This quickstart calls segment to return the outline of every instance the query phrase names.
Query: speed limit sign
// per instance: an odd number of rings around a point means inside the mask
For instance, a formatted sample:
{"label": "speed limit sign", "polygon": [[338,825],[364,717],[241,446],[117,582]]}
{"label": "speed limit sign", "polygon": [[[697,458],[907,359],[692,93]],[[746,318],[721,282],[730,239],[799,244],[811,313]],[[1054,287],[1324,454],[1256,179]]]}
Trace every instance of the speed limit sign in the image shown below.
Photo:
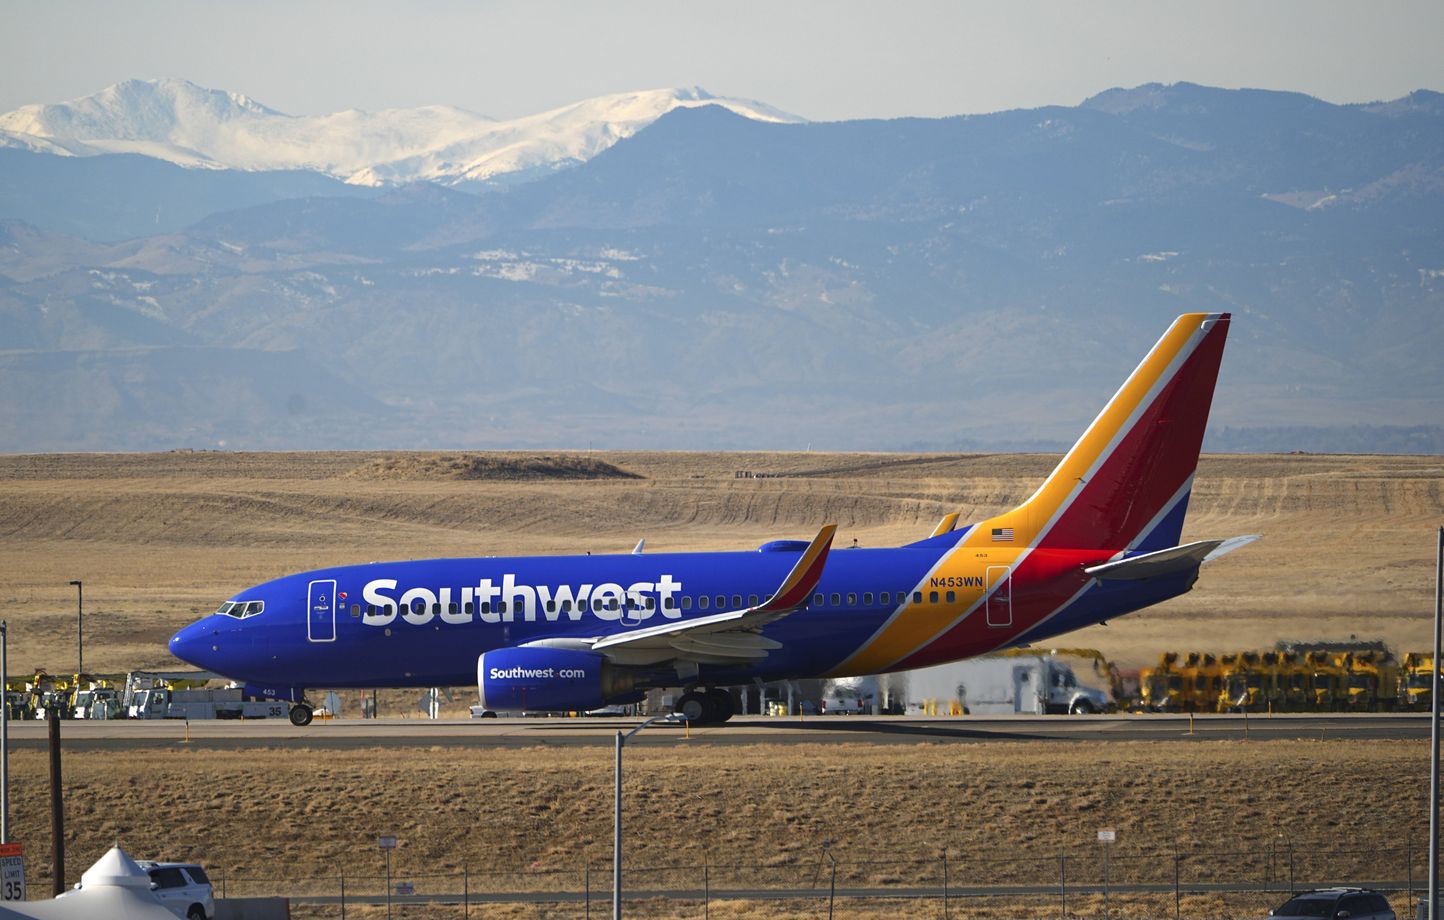
{"label": "speed limit sign", "polygon": [[26,893],[23,862],[23,852],[22,845],[17,843],[0,844],[0,901],[22,901],[26,899]]}

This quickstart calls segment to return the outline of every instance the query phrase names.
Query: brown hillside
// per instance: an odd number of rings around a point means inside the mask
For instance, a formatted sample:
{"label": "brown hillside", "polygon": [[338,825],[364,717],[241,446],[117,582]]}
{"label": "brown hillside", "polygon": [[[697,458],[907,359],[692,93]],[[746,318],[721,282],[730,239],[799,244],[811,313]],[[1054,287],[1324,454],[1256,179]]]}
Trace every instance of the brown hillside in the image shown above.
{"label": "brown hillside", "polygon": [[[1040,455],[941,455],[629,452],[625,453],[467,454],[459,468],[510,471],[500,477],[455,478],[457,454],[245,453],[85,454],[0,457],[0,601],[11,624],[11,669],[74,667],[74,577],[86,585],[86,660],[93,670],[168,664],[165,637],[244,586],[292,571],[345,562],[444,555],[626,552],[643,536],[653,551],[747,548],[777,537],[808,537],[825,521],[840,524],[839,544],[892,545],[920,538],[949,510],[973,521],[1008,507],[1029,495],[1057,458]],[[1138,665],[1164,648],[1263,645],[1280,638],[1383,637],[1401,649],[1427,645],[1432,607],[1433,529],[1444,516],[1444,459],[1432,457],[1335,456],[1209,456],[1200,463],[1185,539],[1262,533],[1263,540],[1209,566],[1191,595],[1077,635],[1076,640]],[[404,475],[376,474],[394,459]],[[581,478],[566,471],[594,471],[603,478]],[[738,479],[739,470],[769,477]]]}

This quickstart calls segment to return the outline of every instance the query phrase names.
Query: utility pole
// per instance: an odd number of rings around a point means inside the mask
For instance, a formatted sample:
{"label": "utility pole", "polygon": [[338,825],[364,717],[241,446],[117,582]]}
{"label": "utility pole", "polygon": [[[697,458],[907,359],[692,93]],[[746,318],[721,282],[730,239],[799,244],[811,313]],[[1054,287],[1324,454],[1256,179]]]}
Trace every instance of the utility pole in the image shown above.
{"label": "utility pole", "polygon": [[8,727],[10,705],[6,689],[8,685],[8,630],[6,621],[0,620],[0,844],[10,843],[9,822]]}
{"label": "utility pole", "polygon": [[83,584],[81,580],[73,580],[68,583],[77,588],[77,615],[78,621],[77,636],[78,658],[77,674],[84,674],[83,655]]}
{"label": "utility pole", "polygon": [[1433,657],[1431,661],[1431,713],[1430,804],[1428,887],[1428,920],[1437,920],[1434,916],[1438,902],[1440,793],[1440,743],[1441,683],[1440,678],[1441,638],[1441,624],[1444,620],[1444,582],[1444,527],[1439,527],[1437,535],[1436,560],[1436,591],[1433,642]]}

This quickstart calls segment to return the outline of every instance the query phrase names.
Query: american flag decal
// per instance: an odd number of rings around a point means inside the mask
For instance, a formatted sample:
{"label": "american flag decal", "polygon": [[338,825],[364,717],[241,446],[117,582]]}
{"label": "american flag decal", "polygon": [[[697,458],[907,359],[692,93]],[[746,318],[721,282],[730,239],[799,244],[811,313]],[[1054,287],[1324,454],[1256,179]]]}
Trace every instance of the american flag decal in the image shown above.
{"label": "american flag decal", "polygon": [[1004,528],[992,528],[991,532],[992,542],[1011,542],[1014,538],[1014,529],[1010,527]]}

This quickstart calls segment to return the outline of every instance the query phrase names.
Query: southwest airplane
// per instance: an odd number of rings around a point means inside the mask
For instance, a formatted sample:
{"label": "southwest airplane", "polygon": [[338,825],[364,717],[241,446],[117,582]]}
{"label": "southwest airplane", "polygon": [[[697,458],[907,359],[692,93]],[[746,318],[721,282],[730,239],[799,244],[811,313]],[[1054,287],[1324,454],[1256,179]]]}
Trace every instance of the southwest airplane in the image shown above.
{"label": "southwest airplane", "polygon": [[1046,480],[1022,506],[962,529],[951,513],[928,538],[898,548],[830,550],[836,525],[825,525],[811,541],[778,540],[748,552],[669,554],[626,555],[442,559],[353,565],[290,575],[246,589],[170,639],[170,652],[189,663],[246,683],[249,695],[290,701],[292,721],[302,726],[312,719],[305,688],[451,686],[478,681],[482,706],[490,711],[585,710],[639,700],[648,688],[682,688],[676,711],[695,723],[724,722],[734,711],[726,686],[805,677],[861,675],[918,668],[1041,641],[1179,596],[1192,588],[1202,564],[1257,537],[1178,544],[1231,315],[1194,313],[1177,318]]}

